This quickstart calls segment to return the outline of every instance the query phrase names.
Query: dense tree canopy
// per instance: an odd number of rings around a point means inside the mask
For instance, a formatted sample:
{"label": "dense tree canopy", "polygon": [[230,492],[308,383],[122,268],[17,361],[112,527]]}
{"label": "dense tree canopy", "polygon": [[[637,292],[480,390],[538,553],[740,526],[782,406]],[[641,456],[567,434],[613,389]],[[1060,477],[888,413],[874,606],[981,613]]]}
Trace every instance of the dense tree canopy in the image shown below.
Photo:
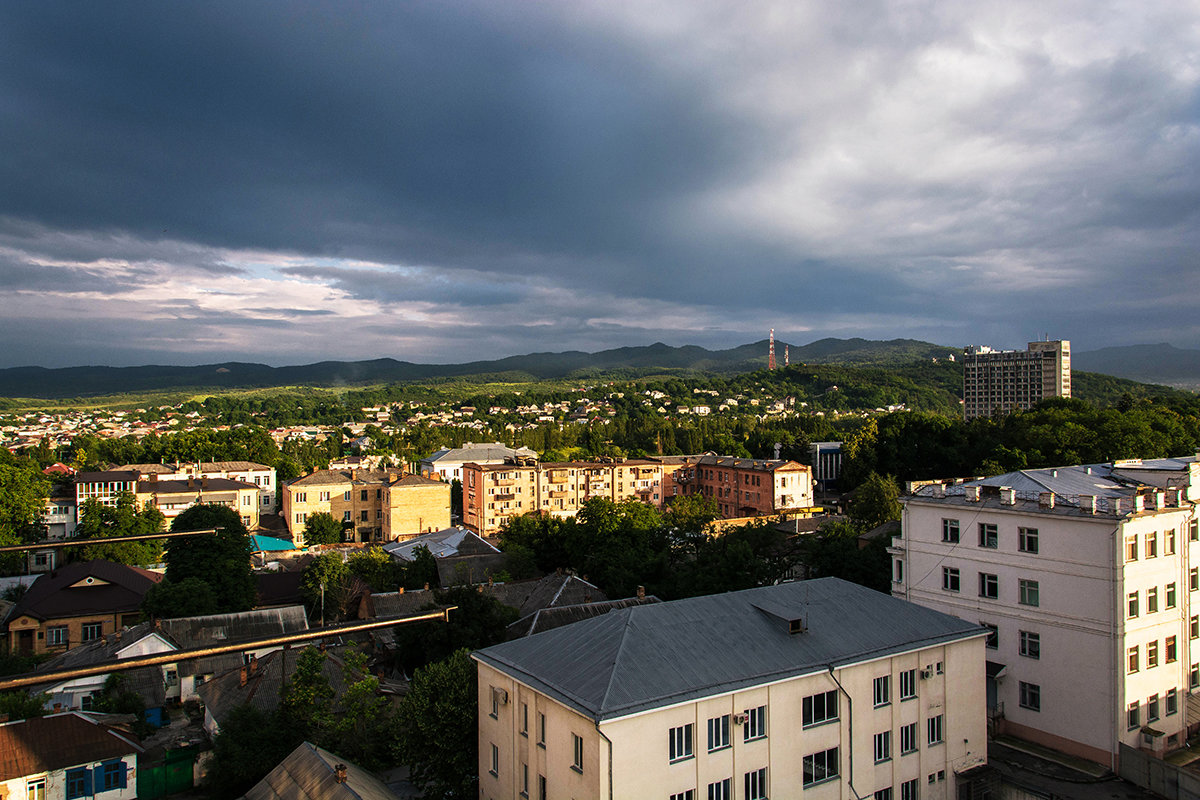
{"label": "dense tree canopy", "polygon": [[414,674],[410,689],[401,702],[397,717],[397,737],[394,752],[399,760],[410,767],[412,779],[422,790],[425,797],[446,800],[473,798],[477,796],[478,747],[478,731],[476,718],[477,690],[476,668],[467,649],[460,649],[446,658],[417,670]]}
{"label": "dense tree canopy", "polygon": [[[251,548],[249,534],[235,510],[219,504],[198,504],[190,507],[176,517],[171,526],[172,531],[219,529],[217,533],[168,539],[165,557],[167,567],[165,576],[158,589],[148,595],[147,612],[170,610],[173,616],[188,616],[207,613],[223,613],[249,610],[256,602],[257,594],[251,566]],[[209,588],[207,592],[195,588],[184,592],[184,583],[191,588],[202,582]],[[216,608],[211,608],[214,597]]]}
{"label": "dense tree canopy", "polygon": [[[125,492],[118,496],[115,505],[105,505],[94,499],[86,500],[80,510],[81,518],[75,530],[75,536],[83,539],[99,539],[160,533],[165,529],[165,518],[159,510],[150,504],[139,511],[133,494]],[[133,566],[143,566],[157,563],[162,559],[164,539],[92,545],[77,549],[73,548],[67,552],[84,560],[99,559],[117,562]]]}

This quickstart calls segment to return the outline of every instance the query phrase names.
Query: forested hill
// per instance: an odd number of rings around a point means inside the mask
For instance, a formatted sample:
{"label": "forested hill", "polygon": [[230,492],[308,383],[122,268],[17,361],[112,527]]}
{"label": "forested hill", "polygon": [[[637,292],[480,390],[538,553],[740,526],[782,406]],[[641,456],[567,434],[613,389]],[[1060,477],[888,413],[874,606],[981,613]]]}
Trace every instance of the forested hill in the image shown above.
{"label": "forested hill", "polygon": [[[21,367],[0,370],[0,397],[56,398],[181,389],[240,389],[292,386],[323,386],[356,385],[488,376],[519,380],[565,378],[620,371],[630,377],[658,372],[699,372],[733,374],[762,369],[767,365],[768,343],[764,340],[734,348],[714,351],[696,346],[673,347],[660,343],[588,353],[577,351],[520,355],[497,360],[444,365],[415,363],[388,358],[354,362],[330,361],[298,366],[274,367],[262,364],[234,362],[196,366],[78,367],[63,368]],[[879,341],[856,339],[824,339],[801,346],[776,342],[777,362],[782,366],[785,347],[790,349],[791,364],[842,364],[850,366],[888,367],[947,357],[957,349],[906,339]]]}

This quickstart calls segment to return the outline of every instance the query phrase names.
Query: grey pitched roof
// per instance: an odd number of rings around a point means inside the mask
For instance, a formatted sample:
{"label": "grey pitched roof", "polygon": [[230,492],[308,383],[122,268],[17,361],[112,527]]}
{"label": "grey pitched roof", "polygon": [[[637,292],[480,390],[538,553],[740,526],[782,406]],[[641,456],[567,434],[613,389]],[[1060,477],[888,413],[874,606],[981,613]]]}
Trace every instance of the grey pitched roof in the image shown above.
{"label": "grey pitched roof", "polygon": [[[241,681],[242,666],[238,666],[198,686],[196,692],[219,726],[234,708],[248,704],[267,713],[278,707],[283,684],[295,673],[302,649],[283,649],[273,651],[254,661],[254,667],[246,666],[247,678],[244,686]],[[330,652],[322,663],[322,673],[329,682],[336,698],[345,692],[344,663]]]}
{"label": "grey pitched roof", "polygon": [[416,548],[425,546],[435,558],[457,555],[461,553],[500,553],[498,549],[468,529],[452,527],[438,531],[423,534],[401,541],[391,542],[383,545],[383,550],[398,560],[413,561]]}
{"label": "grey pitched roof", "polygon": [[[474,657],[521,680],[596,720],[610,719],[662,706],[928,646],[984,635],[981,626],[834,578],[826,578],[628,608],[476,652]],[[808,629],[792,635],[780,614],[801,617]]]}
{"label": "grey pitched roof", "polygon": [[39,577],[10,612],[9,620],[25,614],[43,620],[90,615],[134,612],[140,608],[145,593],[164,578],[160,573],[103,560],[73,562]]}
{"label": "grey pitched roof", "polygon": [[572,605],[558,606],[541,609],[510,624],[507,629],[509,639],[531,635],[602,615],[614,611],[637,605],[663,602],[653,595],[644,597],[636,597]]}
{"label": "grey pitched roof", "polygon": [[[307,742],[300,745],[258,783],[246,793],[245,800],[375,800],[396,800],[397,796],[389,790],[383,782],[366,770]],[[340,764],[346,766],[346,779],[344,783],[337,783],[336,766]]]}
{"label": "grey pitched roof", "polygon": [[467,462],[476,461],[502,461],[507,457],[519,456],[526,457],[536,457],[537,453],[528,448],[524,447],[514,449],[497,442],[476,444],[467,443],[461,448],[442,448],[422,461],[436,464],[442,460]]}

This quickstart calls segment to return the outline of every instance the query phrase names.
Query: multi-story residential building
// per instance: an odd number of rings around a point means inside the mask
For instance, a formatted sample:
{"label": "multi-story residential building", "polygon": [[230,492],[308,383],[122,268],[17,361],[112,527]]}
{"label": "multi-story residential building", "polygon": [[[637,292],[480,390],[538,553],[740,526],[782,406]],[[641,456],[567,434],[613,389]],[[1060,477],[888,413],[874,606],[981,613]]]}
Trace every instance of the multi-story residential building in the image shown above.
{"label": "multi-story residential building", "polygon": [[463,524],[481,536],[497,534],[508,517],[539,511],[558,517],[573,517],[588,499],[600,497],[618,502],[634,499],[663,509],[675,495],[702,493],[713,498],[722,517],[773,515],[797,511],[812,506],[812,469],[792,461],[732,458],[706,454],[701,456],[668,456],[639,459],[540,463],[532,459],[517,459],[501,465],[464,464],[463,469]]}
{"label": "multi-story residential building", "polygon": [[237,512],[243,524],[249,529],[257,527],[260,519],[260,486],[242,481],[223,478],[191,477],[184,479],[162,479],[158,473],[151,473],[147,479],[138,482],[135,497],[139,507],[155,507],[163,514],[168,523],[189,507],[196,504],[214,504],[226,506]]}
{"label": "multi-story residential building", "polygon": [[927,484],[904,498],[902,536],[893,540],[893,595],[988,626],[988,704],[998,729],[1116,768],[1121,744],[1162,753],[1185,743],[1188,694],[1200,689],[1200,537],[1193,500],[1200,489],[1200,463],[1192,457],[1027,470],[959,484]]}
{"label": "multi-story residential building", "polygon": [[320,512],[328,513],[345,526],[346,542],[377,542],[390,541],[448,527],[450,523],[450,484],[415,476],[405,476],[401,470],[352,470],[319,470],[283,485],[282,512],[294,541],[302,544],[304,527],[310,515]]}
{"label": "multi-story residential building", "polygon": [[964,349],[964,415],[967,420],[982,416],[1028,409],[1046,397],[1071,397],[1070,342],[1065,340],[1029,342],[1026,351],[997,351],[985,346],[971,346]]}
{"label": "multi-story residential building", "polygon": [[979,625],[901,601],[837,579],[828,578],[663,603],[636,605],[477,652],[480,796],[484,798],[670,799],[877,798],[937,800],[969,796],[988,771],[983,676],[985,630]]}
{"label": "multi-story residential building", "polygon": [[122,493],[135,494],[138,482],[142,477],[141,473],[135,470],[110,470],[99,472],[78,472],[75,476],[76,510],[78,514],[87,500],[92,499],[108,506],[116,506],[118,499]]}
{"label": "multi-story residential building", "polygon": [[438,473],[447,483],[462,478],[462,466],[467,463],[486,465],[502,464],[514,459],[537,459],[537,453],[529,448],[511,448],[499,442],[478,444],[467,442],[462,447],[440,449],[420,462],[420,474]]}
{"label": "multi-story residential building", "polygon": [[145,479],[157,474],[159,480],[221,479],[256,485],[258,492],[256,501],[257,511],[256,515],[269,512],[275,507],[276,473],[273,467],[250,461],[219,461],[215,462],[183,462],[156,464],[132,464],[123,466],[118,469],[138,472]]}

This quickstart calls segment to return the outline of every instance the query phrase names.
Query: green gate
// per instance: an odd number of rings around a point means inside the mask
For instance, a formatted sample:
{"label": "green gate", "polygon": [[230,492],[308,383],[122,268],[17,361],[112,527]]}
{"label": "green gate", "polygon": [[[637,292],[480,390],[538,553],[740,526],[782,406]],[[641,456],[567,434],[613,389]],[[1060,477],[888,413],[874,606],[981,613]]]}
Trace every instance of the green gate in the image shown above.
{"label": "green gate", "polygon": [[151,800],[193,788],[193,773],[196,754],[194,748],[184,748],[165,752],[163,759],[144,764],[139,762],[136,784],[138,800]]}

